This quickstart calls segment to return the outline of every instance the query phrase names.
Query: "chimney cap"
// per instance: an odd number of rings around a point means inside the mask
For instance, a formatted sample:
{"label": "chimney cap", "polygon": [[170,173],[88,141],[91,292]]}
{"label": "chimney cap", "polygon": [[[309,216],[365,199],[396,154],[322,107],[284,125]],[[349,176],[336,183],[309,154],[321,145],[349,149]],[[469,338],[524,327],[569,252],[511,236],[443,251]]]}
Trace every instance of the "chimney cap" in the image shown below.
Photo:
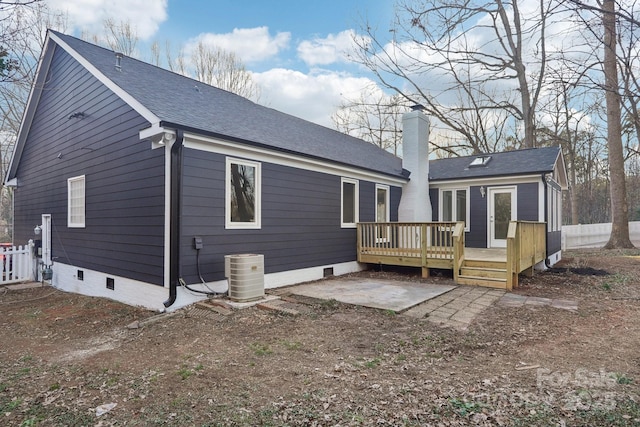
{"label": "chimney cap", "polygon": [[425,107],[421,104],[416,104],[410,107],[412,111],[424,111],[425,109]]}

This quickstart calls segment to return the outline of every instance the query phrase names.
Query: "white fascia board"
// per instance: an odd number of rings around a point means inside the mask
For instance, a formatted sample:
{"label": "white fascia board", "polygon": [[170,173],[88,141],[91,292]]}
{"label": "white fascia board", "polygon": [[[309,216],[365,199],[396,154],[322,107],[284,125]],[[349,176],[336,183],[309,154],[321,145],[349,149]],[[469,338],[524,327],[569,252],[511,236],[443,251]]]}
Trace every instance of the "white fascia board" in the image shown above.
{"label": "white fascia board", "polygon": [[196,134],[184,134],[184,147],[193,149],[249,159],[318,172],[339,176],[372,181],[378,183],[399,186],[406,184],[408,180],[370,171],[333,163],[329,161],[318,160],[302,156],[256,147],[235,142]]}
{"label": "white fascia board", "polygon": [[557,180],[562,190],[568,190],[568,178],[566,170],[566,165],[562,151],[561,149],[560,151],[554,167],[554,172],[555,170],[557,176]]}
{"label": "white fascia board", "polygon": [[79,54],[62,40],[53,33],[49,33],[50,38],[53,40],[76,60],[102,83],[106,86],[148,121],[151,123],[157,123],[161,120],[152,112],[132,96],[121,88],[97,69],[94,65]]}
{"label": "white fascia board", "polygon": [[479,177],[467,179],[435,181],[430,181],[430,186],[434,188],[449,188],[466,186],[509,185],[527,183],[536,183],[541,181],[541,174],[534,174],[532,175],[512,176],[480,178]]}
{"label": "white fascia board", "polygon": [[173,130],[163,128],[159,123],[153,123],[151,127],[143,129],[139,132],[139,136],[140,140],[149,140],[151,143],[151,148],[155,149],[170,145],[176,140],[176,132]]}

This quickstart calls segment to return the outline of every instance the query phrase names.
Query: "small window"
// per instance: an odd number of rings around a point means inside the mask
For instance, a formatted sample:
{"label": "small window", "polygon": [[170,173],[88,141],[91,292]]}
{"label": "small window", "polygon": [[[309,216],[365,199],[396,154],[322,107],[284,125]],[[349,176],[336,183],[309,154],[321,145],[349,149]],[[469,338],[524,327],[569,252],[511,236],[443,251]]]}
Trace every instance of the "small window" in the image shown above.
{"label": "small window", "polygon": [[488,164],[491,159],[491,156],[481,156],[474,158],[472,162],[468,165],[471,167],[475,167],[484,166]]}
{"label": "small window", "polygon": [[441,193],[441,216],[440,214],[441,221],[449,222],[464,221],[465,223],[465,229],[468,229],[469,222],[468,217],[467,189],[453,189],[449,190],[442,190]]}
{"label": "small window", "polygon": [[73,228],[85,228],[85,175],[71,178],[68,179],[68,227]]}
{"label": "small window", "polygon": [[387,186],[376,184],[376,222],[389,222],[389,187]]}
{"label": "small window", "polygon": [[256,229],[260,229],[261,207],[260,197],[261,193],[261,167],[260,163],[242,160],[227,158],[226,167],[226,228],[233,228]]}
{"label": "small window", "polygon": [[353,179],[346,178],[342,178],[341,183],[342,190],[341,191],[341,226],[344,228],[355,228],[359,218],[358,211],[359,207],[358,198],[358,181]]}

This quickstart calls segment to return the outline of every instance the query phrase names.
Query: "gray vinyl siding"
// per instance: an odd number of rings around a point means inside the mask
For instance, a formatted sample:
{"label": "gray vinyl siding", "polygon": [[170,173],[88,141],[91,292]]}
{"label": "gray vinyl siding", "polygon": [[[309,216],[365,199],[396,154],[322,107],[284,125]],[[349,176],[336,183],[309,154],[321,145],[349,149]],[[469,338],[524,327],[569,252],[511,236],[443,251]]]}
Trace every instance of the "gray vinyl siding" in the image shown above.
{"label": "gray vinyl siding", "polygon": [[429,194],[432,210],[432,217],[433,221],[439,221],[439,189],[437,188],[430,188],[429,190]]}
{"label": "gray vinyl siding", "polygon": [[[149,141],[139,141],[138,132],[149,124],[136,112],[88,72],[62,49],[57,47],[17,171],[18,187],[15,191],[15,227],[14,242],[21,244],[34,237],[33,228],[41,222],[41,214],[52,214],[52,253],[53,261],[163,286],[164,226],[164,150],[151,150]],[[85,174],[85,228],[67,228],[67,179]],[[68,118],[73,112],[85,112],[85,118]]]}
{"label": "gray vinyl siding", "polygon": [[376,213],[375,188],[375,183],[364,181],[359,181],[359,222],[374,222]]}
{"label": "gray vinyl siding", "polygon": [[[265,255],[265,273],[272,273],[352,261],[356,260],[356,228],[341,228],[340,220],[341,198],[341,177],[302,169],[261,162],[262,183],[261,228],[244,230],[225,229],[225,155],[184,148],[183,171],[181,234],[181,274],[189,284],[198,281],[196,273],[196,251],[192,246],[194,236],[202,237],[204,246],[200,254],[201,273],[206,281],[224,279],[224,255],[242,253],[256,253]],[[373,220],[375,213],[375,183],[360,180],[359,185],[360,221]],[[391,212],[396,218],[399,199],[399,188],[391,187]]]}
{"label": "gray vinyl siding", "polygon": [[538,183],[525,183],[517,185],[517,219],[523,221],[539,221],[539,193],[538,191],[539,187]]}
{"label": "gray vinyl siding", "polygon": [[[478,182],[479,185],[474,185],[469,187],[469,231],[465,233],[465,244],[467,247],[480,248],[486,248],[488,245],[487,239],[488,231],[488,205],[487,196],[483,197],[480,191],[480,186],[485,186],[485,194],[488,194],[488,189],[492,187]],[[539,200],[538,187],[538,183],[525,183],[516,185],[517,191],[517,219],[527,221],[538,221],[538,206]],[[439,198],[440,196],[438,188],[430,188],[430,194],[434,221],[438,221],[439,209]]]}
{"label": "gray vinyl siding", "polygon": [[482,197],[479,184],[478,186],[470,186],[469,191],[469,199],[470,218],[469,231],[465,235],[465,244],[467,247],[482,248],[487,248],[487,224],[488,209],[487,196]]}
{"label": "gray vinyl siding", "polygon": [[556,231],[552,232],[547,232],[547,255],[550,255],[560,251],[561,249],[561,231]]}
{"label": "gray vinyl siding", "polygon": [[402,187],[390,187],[390,222],[398,222],[398,210],[400,202],[402,195]]}

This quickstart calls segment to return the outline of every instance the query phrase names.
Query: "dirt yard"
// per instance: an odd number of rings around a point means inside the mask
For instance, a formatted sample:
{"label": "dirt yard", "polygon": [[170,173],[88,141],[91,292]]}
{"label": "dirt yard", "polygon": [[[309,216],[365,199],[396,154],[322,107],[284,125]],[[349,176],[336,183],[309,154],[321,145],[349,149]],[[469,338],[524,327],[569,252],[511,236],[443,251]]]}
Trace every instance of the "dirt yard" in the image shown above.
{"label": "dirt yard", "polygon": [[[49,287],[17,291],[0,288],[0,426],[156,425],[285,426],[446,426],[471,425],[538,426],[640,426],[640,251],[567,252],[561,268],[522,279],[517,294],[578,301],[578,311],[531,305],[516,308],[495,304],[480,314],[466,331],[455,330],[393,312],[292,297],[301,314],[295,316],[253,308],[238,310],[226,315],[202,308],[185,309],[167,317],[104,300],[63,293]],[[421,282],[419,271],[361,273]],[[428,281],[451,283],[449,276],[436,276]],[[142,325],[135,330],[126,327],[137,319]]]}

